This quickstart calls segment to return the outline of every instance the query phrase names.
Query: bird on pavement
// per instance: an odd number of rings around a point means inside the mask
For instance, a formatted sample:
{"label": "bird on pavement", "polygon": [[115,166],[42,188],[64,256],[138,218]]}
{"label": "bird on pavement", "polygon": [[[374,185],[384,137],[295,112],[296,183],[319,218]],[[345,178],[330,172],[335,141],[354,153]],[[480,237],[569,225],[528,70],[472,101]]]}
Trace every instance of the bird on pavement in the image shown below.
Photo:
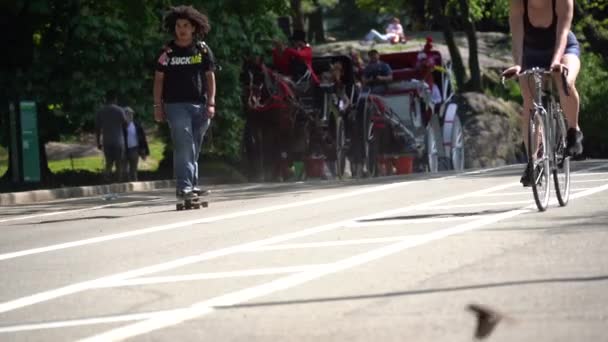
{"label": "bird on pavement", "polygon": [[466,308],[470,311],[475,315],[477,319],[477,323],[476,328],[474,334],[475,338],[481,340],[487,338],[492,333],[499,322],[505,317],[500,313],[486,306],[481,305],[477,304],[469,304]]}

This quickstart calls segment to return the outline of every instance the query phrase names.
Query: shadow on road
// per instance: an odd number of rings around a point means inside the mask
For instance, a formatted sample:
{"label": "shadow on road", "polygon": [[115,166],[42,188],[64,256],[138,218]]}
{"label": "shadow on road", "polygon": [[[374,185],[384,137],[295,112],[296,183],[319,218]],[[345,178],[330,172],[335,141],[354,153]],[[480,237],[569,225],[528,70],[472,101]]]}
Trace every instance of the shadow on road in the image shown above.
{"label": "shadow on road", "polygon": [[508,209],[506,210],[487,210],[476,212],[445,213],[412,215],[404,216],[385,217],[370,219],[358,220],[357,223],[362,223],[379,222],[397,220],[403,220],[403,221],[419,219],[434,218],[464,217],[474,217],[484,215],[498,214],[508,212],[514,209]]}
{"label": "shadow on road", "polygon": [[512,281],[461,286],[438,288],[423,289],[417,290],[368,294],[353,296],[331,297],[324,297],[286,301],[257,302],[230,306],[219,306],[214,308],[219,309],[252,308],[261,307],[291,305],[335,302],[374,299],[431,294],[440,293],[445,293],[472,290],[506,287],[545,284],[579,283],[598,282],[608,281],[608,275],[602,275],[601,276],[579,277],[550,278]]}

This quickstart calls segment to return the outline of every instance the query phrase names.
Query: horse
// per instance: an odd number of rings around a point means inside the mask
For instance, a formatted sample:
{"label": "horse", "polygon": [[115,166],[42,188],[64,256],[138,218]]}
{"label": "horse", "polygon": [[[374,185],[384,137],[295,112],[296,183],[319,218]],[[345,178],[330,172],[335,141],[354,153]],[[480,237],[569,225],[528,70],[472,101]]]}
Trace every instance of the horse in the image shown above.
{"label": "horse", "polygon": [[261,181],[268,181],[285,180],[290,178],[290,169],[294,145],[298,145],[294,139],[298,115],[301,110],[291,82],[281,75],[267,67],[258,56],[246,59],[243,63],[241,76],[242,90],[242,104],[246,117],[246,121],[243,140],[243,153],[248,165],[248,172],[250,180]]}

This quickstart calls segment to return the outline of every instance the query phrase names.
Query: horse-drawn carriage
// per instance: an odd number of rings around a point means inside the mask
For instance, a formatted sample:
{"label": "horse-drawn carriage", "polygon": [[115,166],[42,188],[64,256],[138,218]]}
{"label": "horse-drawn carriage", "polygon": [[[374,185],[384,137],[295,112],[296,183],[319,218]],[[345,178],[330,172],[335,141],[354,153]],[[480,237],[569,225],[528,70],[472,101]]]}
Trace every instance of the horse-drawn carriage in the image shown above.
{"label": "horse-drawn carriage", "polygon": [[410,170],[434,172],[451,169],[460,170],[464,169],[464,139],[462,122],[458,114],[458,105],[451,101],[454,95],[452,86],[450,64],[443,62],[439,51],[431,51],[423,55],[425,61],[421,61],[421,54],[415,51],[380,55],[380,60],[391,66],[393,77],[382,92],[371,93],[363,90],[358,100],[358,136],[350,137],[353,142],[360,142],[358,154],[363,163],[363,174],[373,175],[391,173],[393,166],[391,161],[407,158],[410,162]]}
{"label": "horse-drawn carriage", "polygon": [[[433,102],[433,87],[422,79],[425,71],[416,67],[417,52],[406,52],[380,56],[393,68],[393,81],[386,85],[386,90],[380,93],[371,93],[357,81],[353,64],[350,58],[342,55],[313,58],[313,69],[320,78],[319,84],[313,84],[309,70],[289,79],[265,66],[260,59],[248,60],[243,67],[243,103],[247,117],[244,133],[243,150],[251,179],[261,180],[300,179],[307,177],[342,177],[348,164],[353,176],[374,176],[389,173],[393,170],[392,164],[386,165],[387,160],[406,157],[414,161],[415,169],[434,172],[443,169],[463,169],[464,163],[462,126],[457,113],[457,104],[450,102],[452,91],[448,66],[442,64],[440,54],[433,51],[433,56],[444,71],[431,71],[440,92],[440,99]],[[397,166],[396,171],[405,172]]]}
{"label": "horse-drawn carriage", "polygon": [[[246,61],[242,75],[243,91],[243,104],[247,116],[243,142],[244,159],[247,161],[250,178],[259,180],[300,179],[307,177],[323,177],[342,176],[345,166],[347,147],[346,121],[358,94],[351,59],[346,56],[314,57],[313,66],[316,75],[320,75],[320,83],[314,84],[309,70],[290,78],[280,74],[264,65],[259,58]],[[339,76],[335,74],[337,69],[341,69]]]}

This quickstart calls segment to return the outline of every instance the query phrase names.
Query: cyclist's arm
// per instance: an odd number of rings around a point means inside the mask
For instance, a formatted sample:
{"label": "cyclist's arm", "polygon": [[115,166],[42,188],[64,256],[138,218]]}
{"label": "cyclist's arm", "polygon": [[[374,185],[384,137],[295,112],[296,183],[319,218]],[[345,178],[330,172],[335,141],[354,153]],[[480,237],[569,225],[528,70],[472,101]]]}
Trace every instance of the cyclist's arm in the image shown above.
{"label": "cyclist's arm", "polygon": [[512,35],[512,53],[514,64],[521,66],[522,62],[522,53],[523,47],[524,29],[523,25],[524,7],[523,0],[510,0],[510,9],[509,22]]}
{"label": "cyclist's arm", "polygon": [[556,4],[557,24],[556,35],[556,42],[554,55],[552,61],[551,65],[559,64],[562,56],[563,56],[567,42],[568,35],[572,21],[573,15],[573,0],[564,0],[562,1],[557,1]]}

